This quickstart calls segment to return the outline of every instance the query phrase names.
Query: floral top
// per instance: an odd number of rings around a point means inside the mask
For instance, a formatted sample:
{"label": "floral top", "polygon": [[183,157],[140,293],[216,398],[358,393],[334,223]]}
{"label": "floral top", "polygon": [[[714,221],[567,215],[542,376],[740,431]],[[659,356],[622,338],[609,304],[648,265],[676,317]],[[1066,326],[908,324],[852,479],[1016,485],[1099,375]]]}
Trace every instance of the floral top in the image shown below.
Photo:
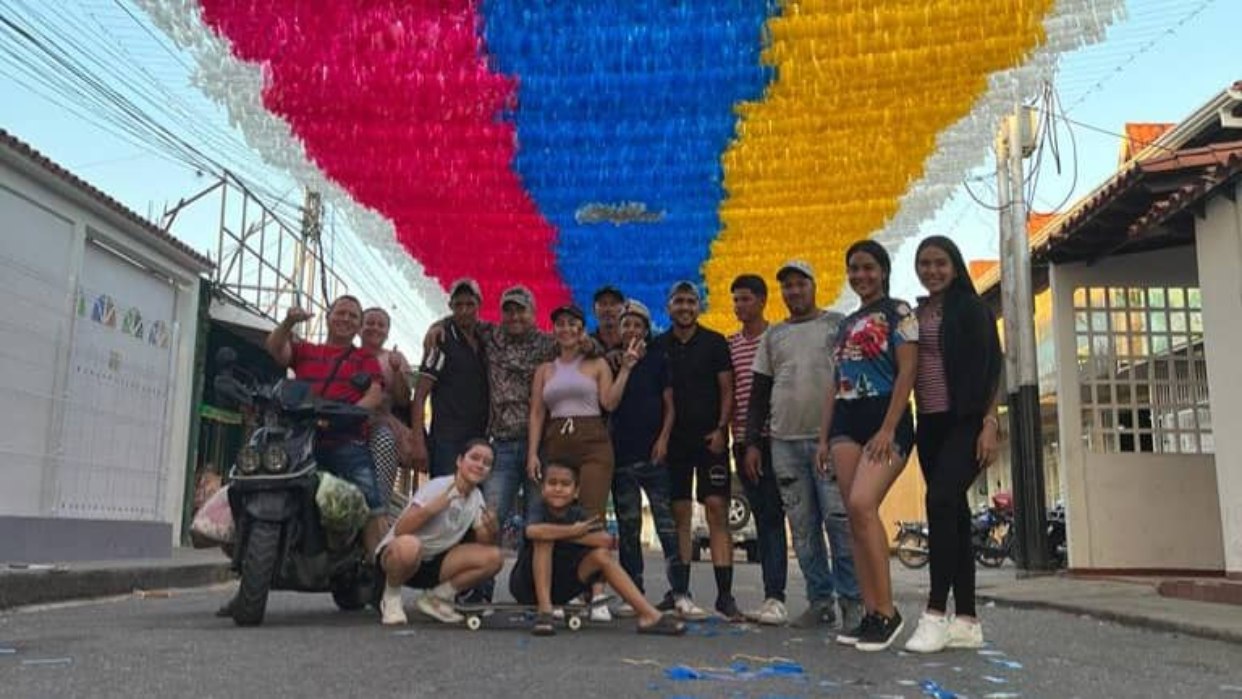
{"label": "floral top", "polygon": [[842,322],[833,353],[836,366],[838,401],[891,395],[898,372],[897,348],[908,342],[917,343],[919,338],[918,322],[908,303],[897,299],[884,298],[854,312]]}

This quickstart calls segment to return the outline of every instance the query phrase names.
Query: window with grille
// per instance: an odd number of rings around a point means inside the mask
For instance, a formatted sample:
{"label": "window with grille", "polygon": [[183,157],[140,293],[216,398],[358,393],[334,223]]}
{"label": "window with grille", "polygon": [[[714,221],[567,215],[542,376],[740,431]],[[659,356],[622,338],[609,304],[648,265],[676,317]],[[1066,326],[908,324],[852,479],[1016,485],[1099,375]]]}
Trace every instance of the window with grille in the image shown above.
{"label": "window with grille", "polygon": [[1153,287],[1083,287],[1074,289],[1073,298],[1083,431],[1091,451],[1121,453],[1209,454],[1214,452],[1204,350],[1200,292],[1198,288],[1157,286]]}

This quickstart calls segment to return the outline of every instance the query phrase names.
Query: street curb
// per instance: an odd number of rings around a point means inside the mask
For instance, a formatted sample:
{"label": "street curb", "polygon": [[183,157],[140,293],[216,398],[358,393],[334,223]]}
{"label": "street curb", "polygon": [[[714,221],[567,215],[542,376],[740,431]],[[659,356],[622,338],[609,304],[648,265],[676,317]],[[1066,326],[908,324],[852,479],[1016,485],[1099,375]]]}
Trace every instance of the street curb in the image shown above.
{"label": "street curb", "polygon": [[1186,635],[1238,644],[1242,644],[1242,629],[1237,630],[1214,628],[1179,621],[1153,618],[1148,616],[1095,608],[1071,603],[1027,600],[1018,600],[990,595],[981,591],[976,593],[978,599],[992,602],[999,606],[1017,609],[1045,609],[1080,615],[1124,625],[1160,631],[1180,633]]}
{"label": "street curb", "polygon": [[233,576],[228,561],[179,565],[158,565],[78,570],[72,569],[57,569],[14,571],[0,574],[0,611],[32,605],[129,594],[137,590],[160,590],[206,586],[231,580]]}

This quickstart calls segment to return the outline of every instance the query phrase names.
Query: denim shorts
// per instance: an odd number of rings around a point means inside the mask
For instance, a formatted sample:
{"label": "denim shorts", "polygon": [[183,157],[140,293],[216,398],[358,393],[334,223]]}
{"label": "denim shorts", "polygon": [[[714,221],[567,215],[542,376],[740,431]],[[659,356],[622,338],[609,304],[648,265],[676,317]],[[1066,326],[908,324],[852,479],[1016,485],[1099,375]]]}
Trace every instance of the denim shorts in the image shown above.
{"label": "denim shorts", "polygon": [[[861,446],[866,445],[882,425],[891,400],[890,396],[885,395],[846,400],[839,399],[835,400],[828,442],[849,441]],[[907,406],[901,417],[895,430],[894,445],[900,452],[903,458],[910,456],[915,440],[915,435],[912,411]]]}
{"label": "denim shorts", "polygon": [[385,512],[388,498],[381,492],[377,480],[374,462],[367,442],[355,440],[320,445],[316,447],[316,458],[320,468],[351,483],[360,489],[372,513]]}

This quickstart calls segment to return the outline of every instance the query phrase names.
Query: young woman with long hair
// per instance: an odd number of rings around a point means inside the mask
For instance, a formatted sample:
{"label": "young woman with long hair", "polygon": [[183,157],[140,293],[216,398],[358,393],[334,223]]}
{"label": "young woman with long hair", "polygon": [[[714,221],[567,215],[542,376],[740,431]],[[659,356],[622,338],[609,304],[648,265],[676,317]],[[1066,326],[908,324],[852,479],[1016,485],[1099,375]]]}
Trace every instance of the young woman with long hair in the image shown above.
{"label": "young woman with long hair", "polygon": [[[915,389],[918,412],[917,441],[920,463],[927,487],[926,502],[929,526],[930,588],[927,607],[905,649],[930,654],[946,648],[979,648],[984,641],[975,606],[975,572],[967,492],[981,470],[991,464],[996,456],[998,424],[996,413],[1002,358],[995,317],[977,294],[959,249],[948,237],[933,236],[921,241],[916,254],[916,273],[929,295],[921,299],[917,311],[919,326],[919,357]],[[955,616],[947,615],[949,590],[953,592]]]}
{"label": "young woman with long hair", "polygon": [[816,458],[821,469],[833,469],[846,504],[852,533],[853,555],[865,609],[862,619],[853,629],[844,629],[836,640],[864,651],[885,650],[904,627],[902,619],[893,602],[887,536],[879,514],[879,506],[904,467],[914,442],[913,418],[909,405],[918,356],[918,322],[907,303],[889,297],[890,259],[886,250],[875,241],[865,240],[853,244],[846,253],[848,283],[861,300],[861,307],[842,322],[834,351],[836,383],[829,388]]}

